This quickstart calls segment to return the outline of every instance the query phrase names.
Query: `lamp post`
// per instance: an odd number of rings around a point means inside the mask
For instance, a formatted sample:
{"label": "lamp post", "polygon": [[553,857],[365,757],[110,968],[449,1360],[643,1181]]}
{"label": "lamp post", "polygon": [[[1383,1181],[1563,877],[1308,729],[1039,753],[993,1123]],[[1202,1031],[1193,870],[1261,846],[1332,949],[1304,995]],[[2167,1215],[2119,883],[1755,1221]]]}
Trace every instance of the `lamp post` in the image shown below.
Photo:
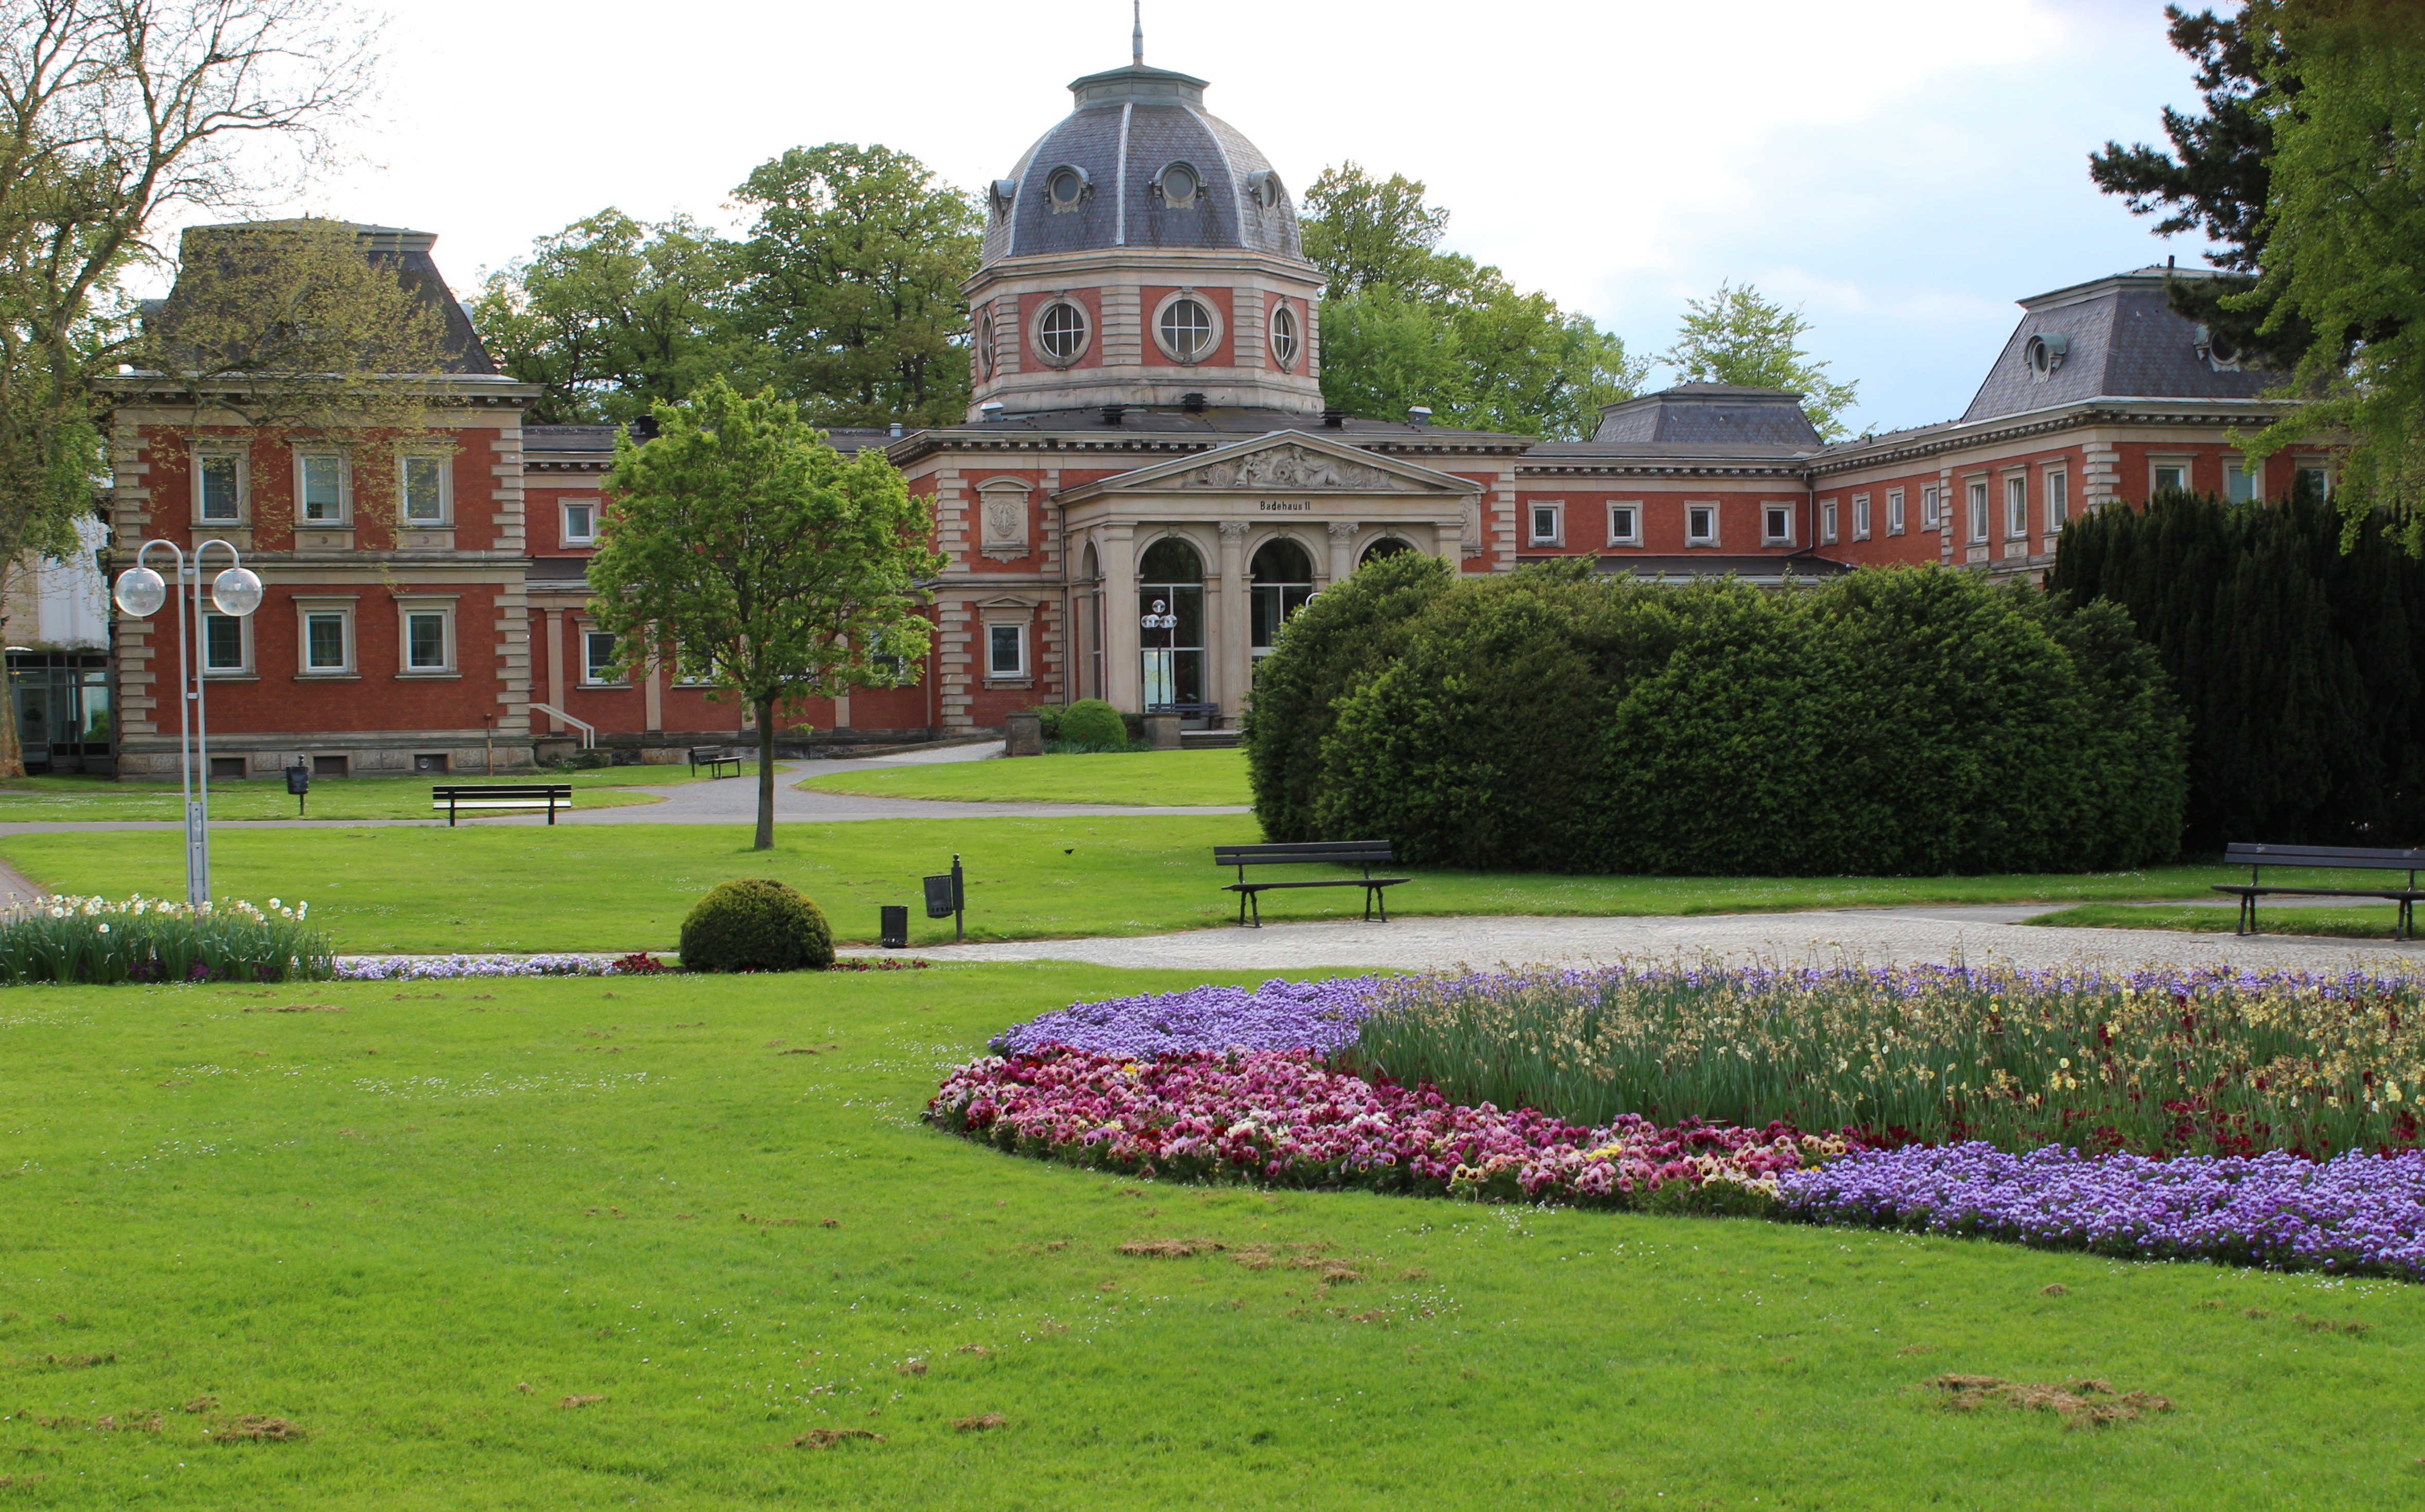
{"label": "lamp post", "polygon": [[1150,681],[1157,684],[1164,697],[1155,700],[1149,688],[1144,700],[1145,712],[1151,713],[1156,702],[1167,703],[1175,700],[1175,630],[1179,621],[1175,613],[1171,613],[1166,601],[1157,598],[1152,603],[1152,610],[1140,616],[1140,628],[1147,631],[1160,630],[1171,633],[1170,644],[1164,647],[1148,647],[1153,657],[1154,675]]}
{"label": "lamp post", "polygon": [[[171,594],[160,574],[144,564],[153,546],[168,549],[176,562],[181,789],[184,801],[188,903],[199,906],[210,900],[207,817],[208,764],[203,685],[208,653],[202,605],[202,559],[211,544],[224,547],[232,563],[211,580],[211,602],[220,614],[241,619],[254,613],[263,600],[263,586],[257,575],[241,565],[240,554],[231,542],[215,538],[197,544],[189,569],[185,553],[172,541],[157,539],[142,543],[135,566],[121,574],[113,592],[118,608],[132,617],[148,619],[169,602]],[[183,586],[190,576],[193,583],[190,635]]]}

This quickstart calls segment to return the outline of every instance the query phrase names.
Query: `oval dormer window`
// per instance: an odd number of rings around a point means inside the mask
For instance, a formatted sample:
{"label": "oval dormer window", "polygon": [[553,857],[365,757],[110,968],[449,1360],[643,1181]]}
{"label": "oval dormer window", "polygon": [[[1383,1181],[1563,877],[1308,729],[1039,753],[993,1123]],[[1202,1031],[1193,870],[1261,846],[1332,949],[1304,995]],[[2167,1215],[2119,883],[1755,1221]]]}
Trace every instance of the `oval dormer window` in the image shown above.
{"label": "oval dormer window", "polygon": [[1213,342],[1213,324],[1211,313],[1199,299],[1182,296],[1168,302],[1161,312],[1157,326],[1161,343],[1171,357],[1180,363],[1194,363],[1206,355]]}
{"label": "oval dormer window", "polygon": [[1277,173],[1267,169],[1250,173],[1247,179],[1248,196],[1258,210],[1267,213],[1276,210],[1280,202],[1283,191]]}
{"label": "oval dormer window", "polygon": [[1054,213],[1075,211],[1091,194],[1090,177],[1084,169],[1074,165],[1063,165],[1054,169],[1046,176],[1046,191]]}
{"label": "oval dormer window", "polygon": [[1183,209],[1193,205],[1202,187],[1201,176],[1191,165],[1182,161],[1172,163],[1164,168],[1154,180],[1154,185],[1165,208]]}
{"label": "oval dormer window", "polygon": [[1293,372],[1300,348],[1300,339],[1297,317],[1293,307],[1283,301],[1274,310],[1271,326],[1272,349],[1277,363],[1283,372]]}
{"label": "oval dormer window", "polygon": [[1037,344],[1046,360],[1057,365],[1066,365],[1077,360],[1087,347],[1088,325],[1084,310],[1065,298],[1044,308],[1037,325]]}
{"label": "oval dormer window", "polygon": [[2068,349],[2068,337],[2059,334],[2033,334],[2026,345],[2027,360],[2034,379],[2044,380],[2062,365]]}

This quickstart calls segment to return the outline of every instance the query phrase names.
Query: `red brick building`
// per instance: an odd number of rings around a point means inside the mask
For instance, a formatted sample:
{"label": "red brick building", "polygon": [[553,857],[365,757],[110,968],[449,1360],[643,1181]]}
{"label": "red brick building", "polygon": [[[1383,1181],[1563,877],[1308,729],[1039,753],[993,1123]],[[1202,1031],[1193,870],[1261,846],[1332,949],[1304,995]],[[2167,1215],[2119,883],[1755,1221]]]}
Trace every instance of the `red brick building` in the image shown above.
{"label": "red brick building", "polygon": [[[1074,83],[1075,108],[988,188],[984,261],[968,284],[975,394],[964,425],[835,434],[843,448],[880,444],[932,507],[948,569],[935,589],[936,649],[900,685],[807,707],[795,739],[892,743],[997,729],[1020,708],[1100,696],[1130,710],[1180,704],[1199,722],[1232,718],[1287,613],[1376,554],[1419,550],[1487,573],[1543,557],[1591,555],[1602,571],[1775,582],[1889,562],[1940,561],[1999,573],[2043,571],[2068,520],[2175,485],[2242,497],[2281,495],[2322,457],[2279,456],[2257,476],[2225,440],[2272,417],[2265,376],[2242,370],[2164,304],[2164,268],[2120,275],[2033,298],[1961,420],[1823,445],[1791,394],[1694,384],[1611,406],[1592,441],[1553,442],[1325,410],[1319,381],[1319,272],[1305,259],[1291,193],[1250,140],[1203,109],[1204,81],[1138,61]],[[393,260],[446,309],[453,334],[437,429],[395,481],[403,507],[382,521],[351,508],[351,457],[303,439],[200,424],[137,376],[116,380],[114,566],[148,537],[231,539],[268,583],[268,602],[249,621],[214,628],[209,650],[215,776],[265,775],[300,755],[323,772],[516,769],[582,735],[649,760],[737,733],[742,713],[659,668],[622,684],[588,619],[584,560],[595,550],[614,439],[608,427],[523,426],[531,388],[500,377],[431,261],[429,234],[363,227],[365,253]],[[120,618],[114,632],[124,775],[174,775],[174,719],[163,720],[160,629]]]}

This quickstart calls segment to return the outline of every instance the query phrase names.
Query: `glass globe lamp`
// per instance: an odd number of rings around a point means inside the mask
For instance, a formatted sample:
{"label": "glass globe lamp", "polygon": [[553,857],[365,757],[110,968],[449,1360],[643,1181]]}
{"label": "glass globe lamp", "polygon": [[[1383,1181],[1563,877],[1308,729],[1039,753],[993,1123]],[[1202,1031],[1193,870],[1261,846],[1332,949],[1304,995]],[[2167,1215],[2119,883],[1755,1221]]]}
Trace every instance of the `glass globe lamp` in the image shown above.
{"label": "glass globe lamp", "polygon": [[224,615],[240,618],[249,616],[257,610],[263,602],[264,590],[260,578],[249,569],[238,567],[222,571],[213,579],[212,601],[216,608]]}
{"label": "glass globe lamp", "polygon": [[148,619],[161,608],[166,600],[167,589],[164,581],[156,571],[146,567],[137,566],[120,574],[115,588],[114,599],[120,609],[133,618]]}

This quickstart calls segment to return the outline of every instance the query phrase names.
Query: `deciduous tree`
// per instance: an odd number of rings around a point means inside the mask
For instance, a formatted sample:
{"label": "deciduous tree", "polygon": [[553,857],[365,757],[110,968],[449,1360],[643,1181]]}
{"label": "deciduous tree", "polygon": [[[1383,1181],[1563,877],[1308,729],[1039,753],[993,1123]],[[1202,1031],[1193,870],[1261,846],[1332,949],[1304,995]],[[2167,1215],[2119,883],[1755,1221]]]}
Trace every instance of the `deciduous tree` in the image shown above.
{"label": "deciduous tree", "polygon": [[760,774],[756,848],[773,846],[774,737],[778,705],[897,681],[897,668],[921,664],[930,641],[921,586],[940,571],[945,559],[931,549],[931,505],[907,493],[903,479],[877,447],[845,458],[784,399],[741,393],[717,377],[686,401],[655,405],[661,433],[644,443],[620,435],[599,549],[588,569],[596,623],[618,635],[618,661],[627,672],[668,654],[754,710],[759,736]]}
{"label": "deciduous tree", "polygon": [[1840,415],[1855,401],[1857,382],[1839,382],[1828,377],[1826,362],[1811,361],[1799,343],[1811,325],[1798,310],[1790,310],[1763,297],[1754,286],[1723,282],[1710,298],[1689,300],[1676,344],[1663,356],[1684,381],[1723,383],[1791,391],[1802,394],[1802,407],[1823,440],[1836,441],[1850,433]]}

